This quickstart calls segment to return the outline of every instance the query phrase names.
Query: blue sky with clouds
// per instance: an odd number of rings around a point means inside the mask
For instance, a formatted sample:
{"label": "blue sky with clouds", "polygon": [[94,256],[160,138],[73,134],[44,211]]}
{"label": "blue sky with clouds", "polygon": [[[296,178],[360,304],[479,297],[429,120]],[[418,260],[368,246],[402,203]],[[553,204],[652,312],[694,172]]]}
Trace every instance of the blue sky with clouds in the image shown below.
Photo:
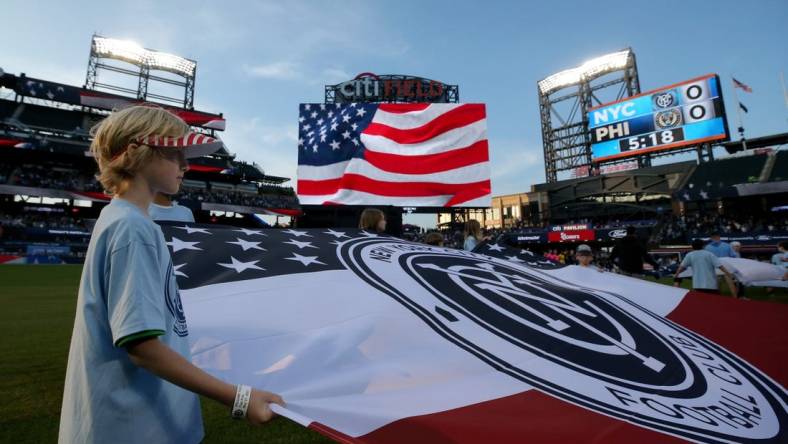
{"label": "blue sky with clouds", "polygon": [[[779,74],[788,70],[788,1],[560,1],[289,1],[167,2],[144,0],[109,2],[9,1],[3,5],[3,25],[0,29],[0,66],[7,72],[80,85],[84,82],[91,34],[134,40],[146,47],[182,55],[198,61],[195,106],[201,110],[224,113],[229,123],[223,138],[240,159],[255,161],[271,174],[295,177],[297,150],[297,104],[323,101],[323,85],[344,81],[361,72],[412,74],[460,85],[461,101],[487,103],[494,195],[528,191],[531,184],[544,181],[536,82],[552,73],[578,65],[590,58],[630,46],[636,53],[642,90],[648,90],[708,73],[718,73],[722,76],[731,129],[736,128],[734,101],[729,78],[732,74],[755,90],[740,96],[751,112],[745,118],[748,137],[788,131],[788,114]],[[422,217],[416,221],[427,224],[435,219]]]}

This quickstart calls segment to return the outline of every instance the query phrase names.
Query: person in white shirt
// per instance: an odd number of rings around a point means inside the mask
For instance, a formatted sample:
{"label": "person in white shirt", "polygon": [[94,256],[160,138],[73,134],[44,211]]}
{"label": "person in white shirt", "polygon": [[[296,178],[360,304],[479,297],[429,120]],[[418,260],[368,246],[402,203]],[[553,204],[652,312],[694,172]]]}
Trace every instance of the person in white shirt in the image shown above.
{"label": "person in white shirt", "polygon": [[175,201],[171,200],[169,196],[161,193],[157,193],[153,201],[148,208],[148,212],[151,218],[155,221],[172,221],[189,222],[194,223],[195,221],[192,211],[188,208],[180,205]]}

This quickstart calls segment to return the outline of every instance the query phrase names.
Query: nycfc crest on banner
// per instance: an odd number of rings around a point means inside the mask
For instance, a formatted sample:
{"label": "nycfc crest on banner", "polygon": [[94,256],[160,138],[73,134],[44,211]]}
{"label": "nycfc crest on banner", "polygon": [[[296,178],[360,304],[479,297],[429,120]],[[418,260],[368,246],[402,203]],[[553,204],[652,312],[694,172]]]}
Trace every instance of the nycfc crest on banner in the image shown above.
{"label": "nycfc crest on banner", "polygon": [[406,307],[442,337],[499,370],[556,397],[614,417],[688,439],[705,442],[746,442],[786,437],[785,390],[753,367],[715,344],[614,293],[587,288],[560,279],[537,268],[520,266],[512,262],[457,250],[435,248],[394,239],[373,237],[345,241],[338,247],[342,263],[362,279]]}

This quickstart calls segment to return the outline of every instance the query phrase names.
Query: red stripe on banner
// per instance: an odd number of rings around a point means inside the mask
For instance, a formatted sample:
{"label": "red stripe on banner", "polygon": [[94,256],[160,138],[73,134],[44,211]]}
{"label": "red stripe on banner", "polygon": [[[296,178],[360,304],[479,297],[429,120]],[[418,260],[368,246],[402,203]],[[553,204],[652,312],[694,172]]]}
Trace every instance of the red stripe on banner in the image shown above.
{"label": "red stripe on banner", "polygon": [[395,114],[402,114],[410,112],[418,111],[422,111],[428,108],[432,104],[428,103],[411,103],[407,104],[380,104],[378,107],[379,110]]}
{"label": "red stripe on banner", "polygon": [[8,262],[14,261],[23,257],[23,256],[12,255],[0,254],[0,264],[2,264]]}
{"label": "red stripe on banner", "polygon": [[785,363],[785,358],[788,354],[788,335],[784,332],[788,322],[788,305],[782,304],[749,300],[743,300],[711,294],[696,292],[690,292],[667,318],[682,325],[733,352],[768,375],[784,387],[788,384],[788,367]]}
{"label": "red stripe on banner", "polygon": [[686,443],[687,441],[647,429],[588,410],[534,390],[520,394],[437,413],[412,417],[396,421],[358,438],[353,438],[318,423],[312,423],[309,427],[338,442],[375,444],[394,443],[428,443],[432,444],[465,443],[537,443],[541,444],[590,443],[608,444],[657,443]]}
{"label": "red stripe on banner", "polygon": [[303,214],[301,210],[295,209],[268,209],[269,212],[284,216],[291,216],[289,217],[299,216]]}
{"label": "red stripe on banner", "polygon": [[356,174],[346,174],[340,178],[327,180],[298,180],[298,193],[305,195],[323,195],[332,194],[341,189],[360,191],[381,196],[396,197],[419,197],[441,195],[453,195],[473,189],[490,188],[490,180],[477,182],[456,184],[451,184],[431,182],[394,182],[380,181]]}
{"label": "red stripe on banner", "polygon": [[404,144],[411,144],[424,142],[451,130],[465,126],[480,120],[485,119],[486,115],[484,104],[465,104],[443,114],[422,126],[410,129],[399,129],[386,125],[373,122],[364,129],[363,134],[381,136],[383,136],[397,143]]}
{"label": "red stripe on banner", "polygon": [[13,147],[18,144],[23,142],[22,140],[14,139],[0,138],[0,146],[9,147]]}
{"label": "red stripe on banner", "polygon": [[384,171],[403,174],[430,174],[454,169],[489,161],[488,146],[488,140],[481,140],[468,147],[440,153],[414,156],[383,153],[369,150],[364,150],[364,159],[374,166]]}

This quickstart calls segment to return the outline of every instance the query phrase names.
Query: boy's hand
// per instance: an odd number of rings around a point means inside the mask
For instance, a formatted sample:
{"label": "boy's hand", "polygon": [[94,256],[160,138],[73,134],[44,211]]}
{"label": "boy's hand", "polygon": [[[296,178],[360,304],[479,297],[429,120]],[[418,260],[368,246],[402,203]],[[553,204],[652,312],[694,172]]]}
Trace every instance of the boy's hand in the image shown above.
{"label": "boy's hand", "polygon": [[252,424],[257,425],[262,424],[272,419],[275,414],[271,409],[269,404],[273,403],[281,405],[282,407],[286,406],[283,400],[279,395],[270,392],[253,389],[250,400],[247,412],[247,420]]}

